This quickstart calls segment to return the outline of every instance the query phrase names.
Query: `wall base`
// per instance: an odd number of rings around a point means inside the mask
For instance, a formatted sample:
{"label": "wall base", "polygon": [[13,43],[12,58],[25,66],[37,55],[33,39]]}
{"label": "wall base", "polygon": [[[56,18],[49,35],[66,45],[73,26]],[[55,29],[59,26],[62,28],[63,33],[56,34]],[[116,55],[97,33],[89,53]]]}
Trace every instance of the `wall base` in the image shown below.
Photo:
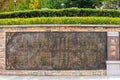
{"label": "wall base", "polygon": [[107,64],[107,76],[120,76],[120,61],[108,61],[106,62]]}

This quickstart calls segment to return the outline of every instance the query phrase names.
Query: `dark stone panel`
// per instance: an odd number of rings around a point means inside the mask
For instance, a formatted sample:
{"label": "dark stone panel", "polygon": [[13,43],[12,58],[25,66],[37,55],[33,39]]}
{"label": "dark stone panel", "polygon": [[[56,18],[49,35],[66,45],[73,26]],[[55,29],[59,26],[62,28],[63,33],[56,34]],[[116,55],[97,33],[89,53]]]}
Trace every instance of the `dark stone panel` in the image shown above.
{"label": "dark stone panel", "polygon": [[107,34],[104,32],[42,32],[7,32],[6,35],[6,69],[11,70],[91,70],[106,69],[106,65],[107,49]]}

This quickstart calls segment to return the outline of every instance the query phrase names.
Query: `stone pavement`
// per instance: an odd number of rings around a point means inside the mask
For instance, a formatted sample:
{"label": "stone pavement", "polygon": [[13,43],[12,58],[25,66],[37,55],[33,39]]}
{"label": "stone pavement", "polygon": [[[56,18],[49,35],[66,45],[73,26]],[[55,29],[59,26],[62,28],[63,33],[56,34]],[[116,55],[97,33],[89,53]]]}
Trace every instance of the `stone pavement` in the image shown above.
{"label": "stone pavement", "polygon": [[120,76],[22,76],[8,75],[0,75],[0,80],[120,80]]}

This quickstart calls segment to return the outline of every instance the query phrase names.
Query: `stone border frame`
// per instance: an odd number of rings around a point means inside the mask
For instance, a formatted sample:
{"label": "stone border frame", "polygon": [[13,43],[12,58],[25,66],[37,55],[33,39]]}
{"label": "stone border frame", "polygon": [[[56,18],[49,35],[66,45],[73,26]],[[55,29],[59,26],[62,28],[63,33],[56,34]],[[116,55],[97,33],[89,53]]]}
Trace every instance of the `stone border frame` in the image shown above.
{"label": "stone border frame", "polygon": [[65,24],[60,25],[54,24],[48,25],[44,24],[46,25],[4,25],[0,26],[0,74],[6,74],[21,75],[80,75],[80,76],[84,75],[88,76],[93,75],[106,75],[106,70],[71,70],[63,71],[65,70],[59,71],[55,70],[49,71],[51,70],[33,70],[35,71],[29,70],[6,70],[5,67],[6,66],[5,63],[5,56],[6,58],[5,51],[6,51],[5,46],[6,42],[5,44],[6,38],[5,39],[6,35],[6,32],[50,32],[55,31],[53,32],[61,31],[66,32],[64,31],[71,32],[112,32],[119,31],[120,33],[120,25],[73,25],[75,24],[69,25],[63,25]]}

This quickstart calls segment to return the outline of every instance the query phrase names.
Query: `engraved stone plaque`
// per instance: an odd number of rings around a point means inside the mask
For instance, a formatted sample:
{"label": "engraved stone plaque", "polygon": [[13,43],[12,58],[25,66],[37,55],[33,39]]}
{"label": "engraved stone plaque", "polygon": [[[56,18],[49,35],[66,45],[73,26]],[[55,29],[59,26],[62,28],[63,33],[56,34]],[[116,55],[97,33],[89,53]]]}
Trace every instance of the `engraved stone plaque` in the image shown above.
{"label": "engraved stone plaque", "polygon": [[110,61],[115,60],[119,60],[119,32],[108,32],[107,34],[108,38],[107,36],[107,40],[108,50],[107,48],[108,52],[108,60]]}
{"label": "engraved stone plaque", "polygon": [[106,69],[105,63],[107,55],[106,42],[107,44],[107,34],[104,32],[7,32],[6,35],[6,69],[9,70],[91,70]]}

